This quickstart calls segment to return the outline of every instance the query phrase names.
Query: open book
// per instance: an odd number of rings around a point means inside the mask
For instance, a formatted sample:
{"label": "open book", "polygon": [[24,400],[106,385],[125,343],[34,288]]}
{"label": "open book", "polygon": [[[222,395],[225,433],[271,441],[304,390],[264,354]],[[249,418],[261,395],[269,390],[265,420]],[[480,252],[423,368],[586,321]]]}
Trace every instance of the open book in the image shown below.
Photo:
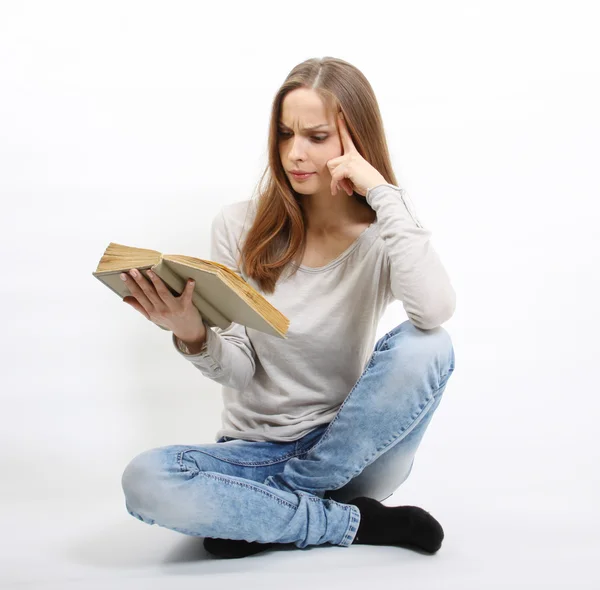
{"label": "open book", "polygon": [[145,271],[150,269],[160,277],[174,296],[179,296],[184,290],[188,278],[192,278],[195,282],[192,302],[199,311],[207,325],[224,329],[234,322],[274,336],[286,339],[286,334],[289,327],[289,320],[241,277],[228,267],[217,262],[179,255],[166,255],[154,250],[131,247],[111,242],[106,249],[93,275],[122,298],[132,295],[125,283],[120,277],[120,273],[136,268],[151,282]]}

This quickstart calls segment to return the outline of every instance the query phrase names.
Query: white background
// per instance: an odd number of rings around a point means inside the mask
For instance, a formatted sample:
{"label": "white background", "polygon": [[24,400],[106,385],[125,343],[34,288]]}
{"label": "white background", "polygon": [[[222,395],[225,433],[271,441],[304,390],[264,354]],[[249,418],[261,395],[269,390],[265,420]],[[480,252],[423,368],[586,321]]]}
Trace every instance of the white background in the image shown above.
{"label": "white background", "polygon": [[[0,3],[0,243],[2,258],[0,301],[3,325],[0,430],[2,588],[101,588],[326,587],[362,588],[374,574],[382,584],[415,588],[597,588],[600,525],[598,451],[598,273],[600,258],[598,223],[600,102],[598,20],[594,2],[281,2],[217,3],[104,0]],[[395,547],[322,546],[306,551],[275,551],[240,560],[220,561],[206,555],[198,539],[137,521],[126,513],[119,479],[127,463],[142,450],[161,445],[211,442],[220,424],[220,386],[206,378],[172,348],[171,337],[124,303],[91,275],[109,241],[208,258],[210,221],[224,204],[249,198],[264,166],[271,100],[292,67],[309,57],[337,56],[357,66],[371,82],[379,101],[394,167],[451,278],[457,294],[457,312],[444,326],[453,339],[457,366],[420,448],[410,478],[385,504],[414,504],[426,508],[442,522],[447,536],[435,557]],[[407,318],[399,301],[390,307],[378,329],[378,337]]]}

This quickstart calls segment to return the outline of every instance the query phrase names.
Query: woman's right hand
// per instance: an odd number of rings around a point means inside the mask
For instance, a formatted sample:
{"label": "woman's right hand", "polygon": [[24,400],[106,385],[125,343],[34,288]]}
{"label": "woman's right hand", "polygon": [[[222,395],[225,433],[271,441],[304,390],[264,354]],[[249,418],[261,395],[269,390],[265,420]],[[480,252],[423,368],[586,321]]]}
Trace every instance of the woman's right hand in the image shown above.
{"label": "woman's right hand", "polygon": [[150,270],[145,271],[151,279],[150,283],[138,269],[132,269],[127,273],[122,273],[121,278],[125,277],[125,283],[133,296],[127,296],[123,300],[145,316],[149,320],[161,327],[172,331],[176,337],[185,342],[196,342],[205,338],[206,334],[206,327],[203,323],[203,319],[199,311],[192,303],[192,296],[194,288],[194,283],[191,279],[187,281],[184,289],[180,296],[174,296],[160,278]]}

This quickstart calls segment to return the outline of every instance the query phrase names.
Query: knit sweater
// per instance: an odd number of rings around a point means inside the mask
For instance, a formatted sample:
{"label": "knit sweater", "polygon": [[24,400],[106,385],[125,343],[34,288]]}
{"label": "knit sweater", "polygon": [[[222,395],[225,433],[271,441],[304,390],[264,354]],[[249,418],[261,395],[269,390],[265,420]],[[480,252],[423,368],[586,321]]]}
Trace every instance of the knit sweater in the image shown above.
{"label": "knit sweater", "polygon": [[295,441],[321,425],[331,422],[366,367],[374,349],[377,326],[388,305],[395,300],[401,301],[408,318],[417,327],[427,331],[439,326],[453,315],[457,298],[448,275],[430,240],[432,232],[421,225],[406,189],[387,183],[368,189],[365,199],[376,214],[376,219],[344,252],[324,266],[316,268],[290,263],[290,269],[300,266],[294,275],[284,271],[273,294],[267,294],[238,267],[238,254],[255,214],[256,201],[252,199],[225,205],[213,219],[211,230],[211,259],[231,268],[291,320],[286,340],[234,323],[225,329],[207,327],[207,340],[204,349],[196,354],[186,354],[186,347],[172,334],[174,348],[204,375],[222,386],[223,410],[215,441],[224,436],[252,441]]}

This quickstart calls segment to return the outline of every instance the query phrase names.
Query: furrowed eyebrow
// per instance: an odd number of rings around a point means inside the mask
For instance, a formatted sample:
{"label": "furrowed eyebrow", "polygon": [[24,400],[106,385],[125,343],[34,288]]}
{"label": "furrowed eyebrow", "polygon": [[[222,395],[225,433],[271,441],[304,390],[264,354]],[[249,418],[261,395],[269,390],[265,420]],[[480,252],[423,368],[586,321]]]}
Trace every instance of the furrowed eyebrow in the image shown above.
{"label": "furrowed eyebrow", "polygon": [[[329,127],[328,123],[323,123],[325,124],[320,124],[315,126],[303,128],[303,131],[310,131],[315,130],[322,127]],[[280,122],[279,126],[286,129],[290,129],[287,126]]]}

